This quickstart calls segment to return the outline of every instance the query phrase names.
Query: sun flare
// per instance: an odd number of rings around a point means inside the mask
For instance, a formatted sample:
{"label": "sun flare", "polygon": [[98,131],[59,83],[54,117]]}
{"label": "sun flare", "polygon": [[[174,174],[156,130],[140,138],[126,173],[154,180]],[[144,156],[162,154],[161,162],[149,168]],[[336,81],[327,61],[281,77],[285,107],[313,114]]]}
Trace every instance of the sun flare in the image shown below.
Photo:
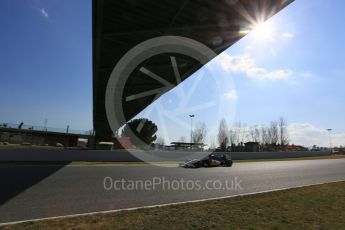
{"label": "sun flare", "polygon": [[256,39],[262,41],[269,41],[273,40],[274,36],[274,29],[272,25],[267,23],[258,23],[254,25],[253,26],[251,32],[252,36]]}

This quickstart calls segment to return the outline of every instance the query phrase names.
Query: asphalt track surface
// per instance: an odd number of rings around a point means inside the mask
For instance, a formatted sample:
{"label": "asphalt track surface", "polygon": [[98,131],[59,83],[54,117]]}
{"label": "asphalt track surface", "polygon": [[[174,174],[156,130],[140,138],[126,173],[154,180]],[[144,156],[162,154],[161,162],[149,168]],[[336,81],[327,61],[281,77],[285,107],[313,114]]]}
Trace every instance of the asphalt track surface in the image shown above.
{"label": "asphalt track surface", "polygon": [[301,186],[345,180],[345,159],[321,160],[276,161],[266,162],[238,163],[229,168],[211,168],[187,169],[176,167],[136,166],[70,166],[66,165],[34,166],[14,166],[4,165],[0,166],[1,191],[0,196],[0,223],[58,216],[119,209],[171,203],[243,194],[259,192],[270,190],[297,187]]}

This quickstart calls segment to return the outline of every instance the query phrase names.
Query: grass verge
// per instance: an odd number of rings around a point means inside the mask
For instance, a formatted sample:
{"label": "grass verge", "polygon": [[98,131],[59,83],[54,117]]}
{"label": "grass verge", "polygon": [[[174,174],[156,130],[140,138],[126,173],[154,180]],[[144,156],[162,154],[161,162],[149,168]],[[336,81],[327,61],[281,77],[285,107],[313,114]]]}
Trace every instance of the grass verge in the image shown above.
{"label": "grass verge", "polygon": [[345,182],[338,182],[326,184],[253,195],[201,202],[146,209],[141,209],[133,211],[123,211],[115,213],[99,214],[80,217],[66,218],[44,221],[21,223],[22,224],[4,226],[3,229],[9,230],[20,229],[280,229],[284,230],[297,229],[344,229],[345,223],[345,198],[344,194],[345,188]]}

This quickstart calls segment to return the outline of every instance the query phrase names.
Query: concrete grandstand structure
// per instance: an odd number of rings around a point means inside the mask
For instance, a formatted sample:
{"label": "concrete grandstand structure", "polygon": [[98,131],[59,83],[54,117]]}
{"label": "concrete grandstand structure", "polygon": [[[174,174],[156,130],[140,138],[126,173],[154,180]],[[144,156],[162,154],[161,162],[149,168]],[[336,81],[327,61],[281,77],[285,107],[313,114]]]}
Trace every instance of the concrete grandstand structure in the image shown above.
{"label": "concrete grandstand structure", "polygon": [[[179,36],[189,38],[205,45],[218,54],[231,46],[246,34],[240,31],[247,31],[256,22],[262,22],[275,14],[292,2],[294,0],[218,0],[212,1],[192,0],[188,1],[184,0],[164,0],[160,1],[142,0],[115,1],[110,0],[93,0],[93,121],[96,141],[111,141],[113,135],[109,125],[106,113],[105,98],[107,84],[114,67],[123,56],[135,46],[146,40],[162,36]],[[126,100],[129,96],[151,91],[161,86],[160,82],[143,76],[143,73],[136,69],[129,75],[121,96],[124,121],[128,121],[144,109],[156,99],[157,95],[153,94],[130,101]],[[175,86],[180,83],[175,79],[169,58],[162,54],[151,57],[141,64],[163,77],[169,82]],[[186,79],[204,65],[194,59],[184,55],[175,54],[178,61],[181,78],[181,82]]]}

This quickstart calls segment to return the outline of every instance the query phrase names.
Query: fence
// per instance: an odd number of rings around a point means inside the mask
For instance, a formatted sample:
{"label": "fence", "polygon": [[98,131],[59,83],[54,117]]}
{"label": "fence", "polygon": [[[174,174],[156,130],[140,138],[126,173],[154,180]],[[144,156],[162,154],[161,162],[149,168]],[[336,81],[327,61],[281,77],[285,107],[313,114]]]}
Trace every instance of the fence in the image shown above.
{"label": "fence", "polygon": [[27,130],[44,131],[48,132],[67,133],[74,134],[89,135],[93,135],[93,130],[87,130],[89,131],[82,130],[70,129],[67,125],[66,128],[56,128],[44,126],[37,126],[24,124],[8,123],[0,123],[0,128],[10,128]]}

